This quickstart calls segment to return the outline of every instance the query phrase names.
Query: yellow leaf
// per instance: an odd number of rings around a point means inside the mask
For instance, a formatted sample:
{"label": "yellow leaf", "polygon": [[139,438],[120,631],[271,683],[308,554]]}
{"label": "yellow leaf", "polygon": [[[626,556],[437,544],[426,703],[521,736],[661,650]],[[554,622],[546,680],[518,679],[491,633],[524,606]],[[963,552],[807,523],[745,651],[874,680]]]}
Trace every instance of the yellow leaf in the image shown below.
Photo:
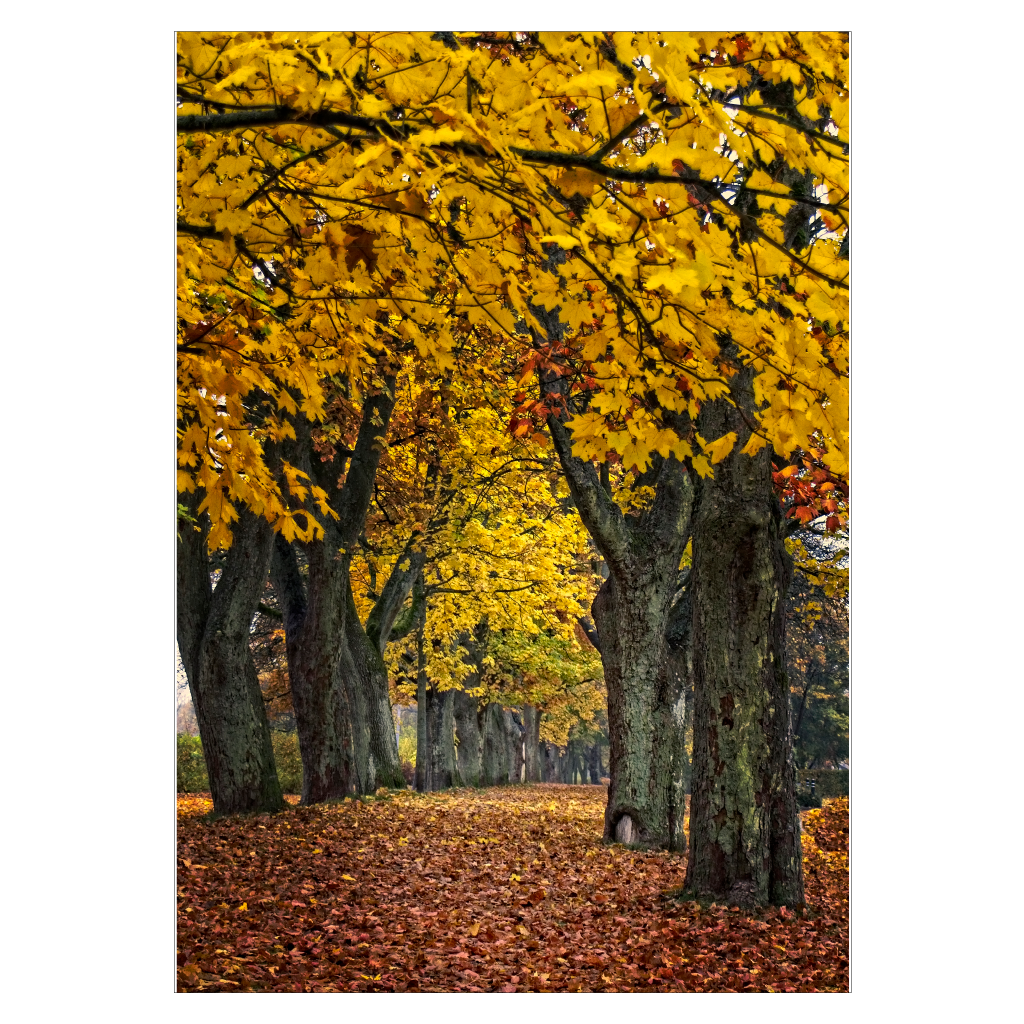
{"label": "yellow leaf", "polygon": [[468,934],[473,937],[477,936],[480,930],[480,923],[475,923],[468,928]]}
{"label": "yellow leaf", "polygon": [[422,146],[430,146],[459,141],[464,137],[464,133],[446,126],[421,132],[409,139],[411,143]]}
{"label": "yellow leaf", "polygon": [[645,286],[649,291],[663,286],[676,295],[685,287],[694,287],[698,285],[700,278],[698,271],[694,265],[686,267],[679,264],[667,266],[661,266],[645,280]]}
{"label": "yellow leaf", "polygon": [[820,320],[834,322],[841,319],[834,306],[825,293],[816,290],[808,299],[806,303],[806,308],[811,315]]}
{"label": "yellow leaf", "polygon": [[243,902],[239,907],[238,910],[241,911],[245,911],[248,909],[247,904],[247,902]]}
{"label": "yellow leaf", "polygon": [[639,440],[632,440],[624,446],[620,454],[623,466],[628,469],[635,467],[638,472],[642,472],[646,470],[650,462],[651,450],[646,442]]}
{"label": "yellow leaf", "polygon": [[752,434],[748,441],[741,451],[741,453],[750,456],[754,456],[767,443],[764,438],[757,434]]}
{"label": "yellow leaf", "polygon": [[693,457],[691,461],[694,468],[700,477],[706,479],[713,476],[713,471],[709,462],[704,456],[698,455]]}
{"label": "yellow leaf", "polygon": [[570,249],[579,244],[578,240],[571,235],[558,234],[554,235],[545,235],[538,240],[543,243],[554,243],[565,249]]}
{"label": "yellow leaf", "polygon": [[233,235],[242,232],[252,224],[253,218],[252,214],[245,210],[225,210],[215,216],[214,227],[219,231],[228,231]]}
{"label": "yellow leaf", "polygon": [[583,344],[581,351],[583,358],[589,361],[593,361],[605,353],[608,345],[608,336],[603,332],[598,332],[585,338]]}
{"label": "yellow leaf", "polygon": [[621,84],[620,76],[609,70],[601,69],[574,76],[569,80],[567,92],[573,95],[577,95],[584,89],[613,88]]}
{"label": "yellow leaf", "polygon": [[340,876],[343,880],[351,881],[353,882],[357,880],[351,876],[347,874],[342,874],[344,875]]}
{"label": "yellow leaf", "polygon": [[730,453],[737,439],[737,433],[733,431],[705,446],[705,450],[710,459],[712,464],[717,464]]}
{"label": "yellow leaf", "polygon": [[366,148],[354,161],[354,166],[358,168],[363,167],[384,153],[389,147],[391,143],[385,142],[377,145]]}

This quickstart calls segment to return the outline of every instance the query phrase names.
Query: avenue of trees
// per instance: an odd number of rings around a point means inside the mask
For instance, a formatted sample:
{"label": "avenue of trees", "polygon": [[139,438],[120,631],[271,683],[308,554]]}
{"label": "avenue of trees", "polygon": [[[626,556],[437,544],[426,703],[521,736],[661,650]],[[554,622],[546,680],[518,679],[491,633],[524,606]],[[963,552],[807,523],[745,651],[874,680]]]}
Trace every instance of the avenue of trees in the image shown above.
{"label": "avenue of trees", "polygon": [[794,733],[807,760],[843,755],[814,748],[824,696],[845,694],[845,534],[848,527],[848,60],[846,35],[835,33],[182,33],[178,40],[178,644],[195,707],[216,812],[276,811],[283,803],[250,633],[258,612],[279,620],[307,804],[404,784],[391,711],[398,696],[419,705],[418,788],[501,781],[516,771],[514,734],[525,735],[525,777],[539,779],[540,728],[559,745],[606,727],[609,777],[604,839],[683,851],[684,789],[691,787],[687,888],[740,905],[801,903],[803,886],[794,775]]}

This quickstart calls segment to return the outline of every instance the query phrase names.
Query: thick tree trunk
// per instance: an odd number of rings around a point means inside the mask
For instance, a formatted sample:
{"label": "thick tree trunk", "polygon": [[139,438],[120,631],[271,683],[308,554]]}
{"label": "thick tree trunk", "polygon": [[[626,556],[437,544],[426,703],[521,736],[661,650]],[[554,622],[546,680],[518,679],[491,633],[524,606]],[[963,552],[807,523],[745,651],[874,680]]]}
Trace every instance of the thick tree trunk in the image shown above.
{"label": "thick tree trunk", "polygon": [[558,777],[558,754],[557,749],[552,743],[544,742],[541,747],[541,751],[543,771],[543,782],[550,783],[560,781]]}
{"label": "thick tree trunk", "polygon": [[308,606],[292,545],[277,537],[271,575],[284,615],[290,684],[303,770],[302,805],[348,796],[360,786],[356,764],[361,762],[364,715],[360,715],[357,693],[345,683],[348,675],[342,668],[345,605],[344,594],[346,571],[325,553],[324,544],[309,544]]}
{"label": "thick tree trunk", "polygon": [[458,740],[457,753],[457,769],[463,785],[477,787],[485,783],[482,762],[482,740],[477,699],[468,695],[464,690],[454,691],[454,716],[456,735]]}
{"label": "thick tree trunk", "polygon": [[679,555],[673,550],[668,559],[651,557],[638,566],[636,577],[623,586],[614,572],[602,586],[592,608],[599,633],[608,699],[610,785],[605,820],[605,839],[637,846],[662,847],[675,845],[673,824],[669,824],[674,790],[673,754],[675,750],[673,710],[678,699],[677,686],[664,668],[665,632],[673,589],[665,578],[669,574],[674,585]]}
{"label": "thick tree trunk", "polygon": [[525,779],[526,783],[537,783],[542,781],[542,770],[541,751],[539,738],[540,718],[540,713],[537,708],[531,705],[523,706]]}
{"label": "thick tree trunk", "polygon": [[[749,434],[735,409],[717,402],[702,414],[702,434],[710,438],[735,429],[739,435],[733,454],[717,466],[714,480],[705,485],[695,523],[693,574],[694,770],[687,889],[739,905],[792,905],[803,901],[802,863],[794,785],[788,684],[784,668],[784,600],[789,577],[778,504],[772,489],[770,451],[767,447],[753,457],[739,453]],[[732,390],[740,404],[753,401],[740,388],[749,388],[749,370],[740,372]]]}
{"label": "thick tree trunk", "polygon": [[482,724],[483,750],[482,781],[485,786],[504,785],[510,781],[510,764],[507,723],[501,704],[492,703],[484,706],[480,713]]}
{"label": "thick tree trunk", "polygon": [[690,779],[690,765],[686,747],[687,731],[692,701],[687,701],[687,691],[691,692],[692,630],[692,601],[688,588],[676,600],[670,611],[666,632],[665,654],[662,665],[664,694],[664,706],[668,707],[669,714],[664,726],[671,761],[668,816],[669,850],[685,854],[687,847],[685,827],[686,794]]}
{"label": "thick tree trunk", "polygon": [[430,749],[430,791],[438,791],[456,787],[461,785],[457,766],[454,739],[454,690],[436,691],[432,686],[427,689],[428,738]]}
{"label": "thick tree trunk", "polygon": [[[177,570],[178,608],[178,642],[197,717],[215,813],[276,812],[284,807],[262,694],[249,647],[249,631],[267,575],[273,535],[268,522],[243,508],[233,530],[233,541],[216,587],[211,593],[205,533],[182,523]],[[200,496],[195,492],[182,502],[196,514]]]}
{"label": "thick tree trunk", "polygon": [[[290,545],[278,538],[271,573],[283,610],[290,681],[303,766],[303,805],[344,797],[356,789],[363,791],[372,783],[368,731],[377,718],[371,718],[369,695],[355,680],[360,675],[347,642],[346,622],[349,600],[349,554],[361,533],[383,447],[382,443],[394,404],[394,377],[380,394],[367,397],[354,450],[346,466],[346,456],[336,455],[334,461],[325,462],[313,453],[310,426],[303,416],[294,417],[296,440],[290,452],[291,460],[325,490],[338,519],[321,514],[311,502],[306,513],[316,519],[324,530],[323,540],[305,544],[309,574],[304,586]],[[346,480],[339,489],[338,481],[344,471]]]}
{"label": "thick tree trunk", "polygon": [[[557,403],[546,421],[577,511],[603,557],[609,573],[592,607],[607,686],[610,747],[610,780],[604,839],[642,846],[668,846],[671,749],[664,732],[674,700],[667,704],[662,666],[668,610],[676,589],[679,564],[689,536],[695,487],[691,475],[677,458],[655,455],[639,482],[655,491],[653,501],[644,512],[626,516],[613,500],[606,474],[603,478],[593,464],[572,454],[572,441],[564,421],[575,409],[567,377],[552,370],[541,373],[541,394]],[[543,328],[546,338],[534,329],[534,342],[538,347],[561,339],[563,330],[556,313],[532,306],[530,312]],[[682,435],[690,425],[686,415],[660,409],[659,416]]]}
{"label": "thick tree trunk", "polygon": [[517,784],[523,783],[525,776],[525,770],[524,729],[521,717],[511,710],[506,710],[504,714],[505,728],[509,752],[509,772],[508,781]]}

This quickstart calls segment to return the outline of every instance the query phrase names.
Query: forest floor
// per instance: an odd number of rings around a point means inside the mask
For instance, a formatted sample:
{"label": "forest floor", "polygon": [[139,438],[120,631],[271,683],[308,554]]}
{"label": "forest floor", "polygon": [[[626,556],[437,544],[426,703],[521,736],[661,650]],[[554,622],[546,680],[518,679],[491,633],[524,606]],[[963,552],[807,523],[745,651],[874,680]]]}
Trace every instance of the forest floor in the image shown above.
{"label": "forest floor", "polygon": [[205,793],[178,796],[178,991],[601,991],[848,991],[848,801],[836,800],[803,815],[806,907],[750,911],[674,900],[669,892],[682,886],[685,857],[601,844],[606,788],[544,784],[425,794],[402,792],[310,808],[291,806],[282,814],[213,820],[211,802]]}

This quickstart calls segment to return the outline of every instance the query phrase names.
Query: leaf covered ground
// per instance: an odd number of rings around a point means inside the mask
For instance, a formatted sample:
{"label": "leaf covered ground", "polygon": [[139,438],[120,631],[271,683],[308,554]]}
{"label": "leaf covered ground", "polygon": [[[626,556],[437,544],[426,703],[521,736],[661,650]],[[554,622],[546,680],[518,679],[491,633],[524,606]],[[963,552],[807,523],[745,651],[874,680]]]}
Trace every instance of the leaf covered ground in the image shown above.
{"label": "leaf covered ground", "polygon": [[752,914],[729,907],[678,901],[666,893],[682,885],[685,860],[667,853],[637,851],[600,843],[606,793],[603,787],[548,784],[422,794],[409,792],[246,818],[211,819],[212,802],[203,795],[178,796],[178,991],[844,991],[848,989],[848,802],[838,799],[803,815],[807,908],[773,908]]}

